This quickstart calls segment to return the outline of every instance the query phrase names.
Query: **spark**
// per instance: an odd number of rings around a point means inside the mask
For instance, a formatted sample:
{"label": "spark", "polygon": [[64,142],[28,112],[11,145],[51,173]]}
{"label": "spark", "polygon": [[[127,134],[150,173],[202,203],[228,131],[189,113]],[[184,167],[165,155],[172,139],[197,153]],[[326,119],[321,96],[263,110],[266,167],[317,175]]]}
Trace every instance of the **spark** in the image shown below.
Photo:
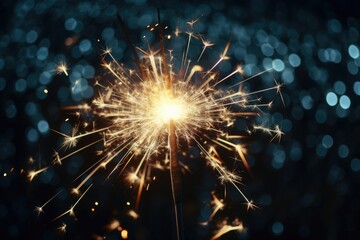
{"label": "spark", "polygon": [[213,191],[212,193],[211,191],[211,194],[213,198],[213,201],[212,199],[211,204],[214,205],[213,210],[213,211],[210,216],[209,219],[210,220],[212,220],[216,213],[224,207],[226,205],[223,202],[223,200],[218,198]]}
{"label": "spark", "polygon": [[59,231],[65,233],[66,232],[66,228],[67,226],[64,222],[58,229]]}
{"label": "spark", "polygon": [[254,125],[253,128],[255,131],[258,130],[268,134],[269,135],[273,137],[271,140],[272,142],[275,139],[281,139],[282,135],[284,135],[284,133],[283,133],[278,125],[274,125],[276,126],[272,129],[264,126],[258,125]]}
{"label": "spark", "polygon": [[220,230],[209,240],[214,240],[219,238],[223,235],[231,231],[237,231],[241,232],[245,230],[244,229],[243,223],[237,220],[235,220],[232,225],[228,225],[225,221],[224,223]]}
{"label": "spark", "polygon": [[35,207],[35,210],[38,214],[39,215],[45,211],[43,210],[46,205],[48,204],[56,197],[62,192],[62,190],[60,191],[53,196],[42,205],[40,206]]}
{"label": "spark", "polygon": [[49,167],[46,167],[42,168],[38,170],[34,171],[34,170],[29,171],[27,176],[30,182],[39,174],[47,170],[48,168]]}
{"label": "spark", "polygon": [[66,215],[67,214],[69,214],[71,216],[75,216],[74,209],[76,206],[89,190],[92,186],[92,184],[91,184],[78,199],[69,209],[55,218],[50,222],[52,222]]}
{"label": "spark", "polygon": [[64,73],[67,77],[68,75],[68,70],[69,70],[66,63],[62,61],[56,66],[55,71],[58,74]]}
{"label": "spark", "polygon": [[195,23],[200,19],[200,17],[198,18],[187,22],[187,24],[190,25],[188,26],[192,28]]}
{"label": "spark", "polygon": [[204,53],[206,49],[207,48],[212,46],[216,44],[209,42],[211,41],[207,41],[202,38],[201,37],[202,41],[203,47],[201,52],[197,60],[197,62],[199,62]]}

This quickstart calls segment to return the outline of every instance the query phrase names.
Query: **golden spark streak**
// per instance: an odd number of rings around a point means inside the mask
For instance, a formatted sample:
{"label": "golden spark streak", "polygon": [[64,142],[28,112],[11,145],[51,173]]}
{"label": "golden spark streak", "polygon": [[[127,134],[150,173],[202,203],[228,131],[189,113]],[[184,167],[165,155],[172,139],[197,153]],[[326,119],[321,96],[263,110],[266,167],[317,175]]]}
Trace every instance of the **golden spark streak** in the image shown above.
{"label": "golden spark streak", "polygon": [[76,206],[85,195],[92,186],[94,184],[91,184],[84,192],[74,204],[75,205],[72,205],[69,209],[52,220],[51,222],[55,221],[65,215],[68,214],[71,216],[75,216],[74,211],[74,209]]}
{"label": "golden spark streak", "polygon": [[46,167],[42,168],[38,170],[34,171],[35,170],[29,171],[27,176],[30,182],[35,178],[33,177],[35,177],[39,174],[47,170],[48,168],[49,167]]}
{"label": "golden spark streak", "polygon": [[35,211],[39,214],[38,215],[44,212],[43,208],[49,203],[63,191],[61,190],[52,197],[42,205],[40,206],[35,207]]}
{"label": "golden spark streak", "polygon": [[211,194],[213,198],[212,202],[210,202],[214,205],[214,209],[212,213],[209,218],[209,221],[212,220],[216,213],[224,207],[226,205],[223,202],[223,200],[221,200],[216,196],[214,192],[211,192]]}
{"label": "golden spark streak", "polygon": [[231,231],[244,231],[243,223],[238,221],[233,225],[224,224],[222,227],[210,240],[214,240],[217,239],[223,235]]}

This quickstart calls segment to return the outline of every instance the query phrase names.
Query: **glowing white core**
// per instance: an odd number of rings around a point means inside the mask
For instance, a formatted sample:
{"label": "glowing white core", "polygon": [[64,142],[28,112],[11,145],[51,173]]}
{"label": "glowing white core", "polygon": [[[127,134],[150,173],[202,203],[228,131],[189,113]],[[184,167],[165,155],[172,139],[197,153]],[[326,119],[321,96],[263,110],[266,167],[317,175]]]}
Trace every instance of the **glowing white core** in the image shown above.
{"label": "glowing white core", "polygon": [[163,98],[165,99],[160,99],[159,104],[158,102],[156,113],[158,119],[163,123],[167,123],[171,120],[180,120],[183,116],[184,118],[184,107],[180,102],[173,99]]}

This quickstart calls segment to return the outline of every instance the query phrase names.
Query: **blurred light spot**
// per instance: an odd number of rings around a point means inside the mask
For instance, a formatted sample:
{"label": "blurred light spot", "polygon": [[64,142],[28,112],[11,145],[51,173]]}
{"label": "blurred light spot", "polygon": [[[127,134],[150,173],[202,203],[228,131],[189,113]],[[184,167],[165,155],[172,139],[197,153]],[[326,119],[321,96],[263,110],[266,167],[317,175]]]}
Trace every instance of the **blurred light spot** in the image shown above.
{"label": "blurred light spot", "polygon": [[9,118],[13,118],[15,117],[17,113],[17,109],[13,102],[14,101],[7,101],[6,103],[6,107],[5,112],[7,117]]}
{"label": "blurred light spot", "polygon": [[335,82],[334,87],[336,93],[340,95],[344,94],[346,90],[346,84],[345,86],[344,82],[340,81],[336,81],[338,82]]}
{"label": "blurred light spot", "polygon": [[333,138],[329,135],[325,135],[324,137],[323,135],[322,142],[323,147],[327,148],[328,149],[332,147],[333,145]]}
{"label": "blurred light spot", "polygon": [[326,155],[327,151],[327,149],[323,147],[323,146],[322,144],[318,144],[316,147],[316,154],[320,157],[324,157]]}
{"label": "blurred light spot", "polygon": [[26,42],[30,44],[35,42],[36,41],[38,37],[38,33],[36,31],[32,30],[28,32],[26,36]]}
{"label": "blurred light spot", "polygon": [[84,76],[86,78],[90,78],[94,77],[95,71],[95,70],[92,66],[88,65],[87,64],[84,68],[83,66],[82,72],[82,76]]}
{"label": "blurred light spot", "polygon": [[286,54],[288,50],[287,47],[284,43],[280,42],[279,41],[277,48],[276,46],[276,50],[280,55],[284,55]]}
{"label": "blurred light spot", "polygon": [[300,66],[301,62],[301,61],[300,57],[296,54],[290,54],[289,57],[289,62],[291,66],[296,67]]}
{"label": "blurred light spot", "polygon": [[339,101],[340,105],[343,109],[347,109],[349,108],[351,104],[351,100],[350,99],[347,95],[342,95],[344,96],[341,96]]}
{"label": "blurred light spot", "polygon": [[352,171],[356,172],[360,171],[360,159],[354,158],[356,159],[352,159],[351,163],[351,167]]}
{"label": "blurred light spot", "polygon": [[102,32],[102,38],[106,41],[112,40],[114,37],[115,32],[113,28],[109,27],[105,28]]}
{"label": "blurred light spot", "polygon": [[49,126],[47,122],[48,121],[42,120],[38,122],[37,126],[38,130],[42,133],[44,133],[48,132],[49,128]]}
{"label": "blurred light spot", "polygon": [[24,36],[24,32],[20,29],[14,29],[11,34],[11,36],[13,40],[13,41],[18,42],[22,42]]}
{"label": "blurred light spot", "polygon": [[355,75],[358,73],[359,69],[357,65],[354,61],[348,61],[347,66],[348,71],[350,74]]}
{"label": "blurred light spot", "polygon": [[328,48],[326,49],[320,49],[318,52],[318,57],[321,61],[325,63],[326,62],[340,63],[342,58],[340,51],[336,49]]}
{"label": "blurred light spot", "polygon": [[127,239],[128,237],[128,231],[124,229],[124,230],[121,231],[121,236],[123,239]]}
{"label": "blurred light spot", "polygon": [[274,169],[278,169],[282,168],[285,160],[285,154],[283,150],[278,150],[273,153],[272,166]]}
{"label": "blurred light spot", "polygon": [[336,94],[332,92],[329,92],[326,96],[326,100],[329,106],[335,106],[337,104],[338,100],[338,98]]}
{"label": "blurred light spot", "polygon": [[65,29],[70,31],[75,29],[77,25],[77,21],[73,18],[70,18],[66,20],[65,23]]}
{"label": "blurred light spot", "polygon": [[283,233],[284,227],[282,223],[280,222],[276,222],[274,223],[273,223],[272,227],[272,231],[274,234],[275,235],[281,235]]}
{"label": "blurred light spot", "polygon": [[268,57],[272,56],[274,54],[274,50],[272,46],[270,44],[266,43],[261,45],[261,50],[264,55]]}
{"label": "blurred light spot", "polygon": [[[360,94],[360,82],[358,81],[356,81],[353,85],[353,89],[355,93],[355,94],[359,96]],[[1,84],[1,80],[0,82]],[[0,88],[1,90],[1,86]]]}
{"label": "blurred light spot", "polygon": [[[285,119],[282,121],[281,128],[284,132],[289,132],[291,131],[293,126],[291,121],[289,119]],[[281,121],[277,121],[275,122],[279,122]]]}
{"label": "blurred light spot", "polygon": [[346,111],[348,110],[342,108],[341,106],[337,106],[336,109],[336,113],[338,117],[343,118],[344,118],[348,115],[349,111]]}
{"label": "blurred light spot", "polygon": [[24,79],[20,79],[16,81],[15,85],[15,89],[17,92],[21,92],[25,91],[27,84],[27,83]]}
{"label": "blurred light spot", "polygon": [[264,58],[263,61],[263,67],[266,69],[272,68],[272,59],[270,58]]}
{"label": "blurred light spot", "polygon": [[38,51],[37,52],[37,59],[40,60],[45,60],[48,56],[48,49],[45,47],[40,47]]}
{"label": "blurred light spot", "polygon": [[45,84],[44,85],[49,83],[51,79],[52,75],[50,72],[46,71],[44,72],[42,72],[39,77],[39,81],[41,84]]}
{"label": "blurred light spot", "polygon": [[305,96],[301,99],[301,102],[304,109],[309,110],[313,107],[313,100],[311,96],[307,95]]}
{"label": "blurred light spot", "polygon": [[32,129],[28,130],[27,135],[27,139],[31,142],[36,142],[38,139],[38,133],[35,129],[31,128]]}
{"label": "blurred light spot", "polygon": [[359,48],[356,46],[352,44],[351,44],[348,49],[348,52],[351,58],[352,57],[354,59],[358,58],[359,56]]}
{"label": "blurred light spot", "polygon": [[328,176],[328,180],[332,183],[335,183],[340,180],[344,177],[344,170],[342,168],[335,164],[333,164],[330,169],[329,172]]}
{"label": "blurred light spot", "polygon": [[327,26],[329,31],[335,33],[340,33],[342,29],[341,23],[336,19],[332,19],[328,21]]}
{"label": "blurred light spot", "polygon": [[293,82],[294,80],[294,75],[291,69],[290,71],[287,67],[282,73],[281,78],[283,82],[289,84]]}
{"label": "blurred light spot", "polygon": [[87,39],[85,39],[81,41],[79,47],[80,51],[83,53],[89,51],[91,48],[91,42]]}
{"label": "blurred light spot", "polygon": [[328,78],[328,71],[326,69],[318,68],[314,66],[311,66],[309,72],[310,77],[316,81],[321,84],[326,82]]}
{"label": "blurred light spot", "polygon": [[349,149],[347,145],[343,144],[341,145],[340,145],[338,149],[338,153],[339,157],[344,158],[346,158],[347,157],[349,153]]}
{"label": "blurred light spot", "polygon": [[285,66],[283,61],[279,59],[275,59],[274,61],[273,59],[272,66],[273,67],[275,71],[280,72],[284,70]]}

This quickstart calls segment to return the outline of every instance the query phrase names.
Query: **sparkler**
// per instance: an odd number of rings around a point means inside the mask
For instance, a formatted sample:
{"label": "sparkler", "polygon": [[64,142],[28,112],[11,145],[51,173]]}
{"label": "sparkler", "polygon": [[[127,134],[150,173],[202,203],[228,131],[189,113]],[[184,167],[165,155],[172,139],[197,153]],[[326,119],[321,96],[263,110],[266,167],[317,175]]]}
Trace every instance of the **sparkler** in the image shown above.
{"label": "sparkler", "polygon": [[[172,51],[166,52],[162,35],[162,28],[159,16],[160,51],[136,49],[142,55],[140,59],[137,53],[134,54],[138,70],[130,70],[114,58],[110,48],[105,49],[102,56],[103,66],[109,74],[95,84],[99,89],[99,95],[89,104],[66,107],[67,110],[91,113],[106,126],[100,128],[85,122],[75,126],[70,134],[54,131],[64,137],[62,148],[55,153],[54,164],[60,164],[68,158],[95,145],[102,145],[102,149],[98,152],[100,156],[98,161],[80,175],[76,180],[82,179],[73,189],[74,193],[79,194],[88,181],[98,170],[115,164],[108,176],[117,171],[121,172],[128,171],[126,178],[129,183],[138,186],[135,210],[138,208],[142,192],[151,183],[152,169],[170,169],[172,188],[177,224],[177,237],[182,240],[181,211],[181,163],[176,157],[182,148],[197,147],[206,161],[219,175],[220,182],[230,184],[241,194],[248,208],[254,208],[254,203],[246,197],[239,186],[240,176],[226,167],[228,158],[223,156],[220,150],[236,153],[246,169],[250,170],[246,157],[246,148],[240,141],[248,136],[246,129],[236,134],[230,134],[230,130],[238,118],[246,118],[259,115],[261,108],[270,108],[272,102],[262,103],[260,98],[256,98],[257,94],[272,90],[280,94],[281,85],[275,81],[272,87],[247,93],[242,87],[244,83],[256,77],[246,78],[243,68],[240,64],[228,75],[221,78],[216,70],[222,62],[231,58],[227,55],[230,47],[230,39],[219,58],[208,70],[198,64],[192,65],[187,57],[191,41],[200,39],[203,45],[200,55],[196,59],[197,64],[213,44],[190,31],[186,32],[188,39],[182,58],[181,68],[177,70],[173,68],[176,57]],[[283,133],[277,125],[274,129],[255,125],[250,127],[251,131],[262,131],[276,138],[280,138]],[[230,79],[237,74],[243,79],[229,89],[221,89],[218,85]],[[243,229],[242,223],[234,227],[227,225],[212,238],[214,239],[229,231]],[[67,214],[74,215],[74,208],[89,189],[90,185],[71,208],[58,216],[55,220]],[[214,202],[216,206],[210,219],[225,205],[213,194]],[[81,138],[98,135],[91,143],[79,147]],[[66,63],[61,62],[56,70],[68,75]],[[45,169],[29,172],[30,181]],[[43,212],[43,207],[56,196],[37,209],[38,213]],[[112,79],[108,85],[104,83],[109,75]],[[190,28],[199,19],[188,22]],[[132,172],[128,170],[129,165],[136,166]],[[179,36],[179,29],[174,35]],[[259,75],[272,69],[267,69]],[[137,215],[136,210],[131,213]]]}

